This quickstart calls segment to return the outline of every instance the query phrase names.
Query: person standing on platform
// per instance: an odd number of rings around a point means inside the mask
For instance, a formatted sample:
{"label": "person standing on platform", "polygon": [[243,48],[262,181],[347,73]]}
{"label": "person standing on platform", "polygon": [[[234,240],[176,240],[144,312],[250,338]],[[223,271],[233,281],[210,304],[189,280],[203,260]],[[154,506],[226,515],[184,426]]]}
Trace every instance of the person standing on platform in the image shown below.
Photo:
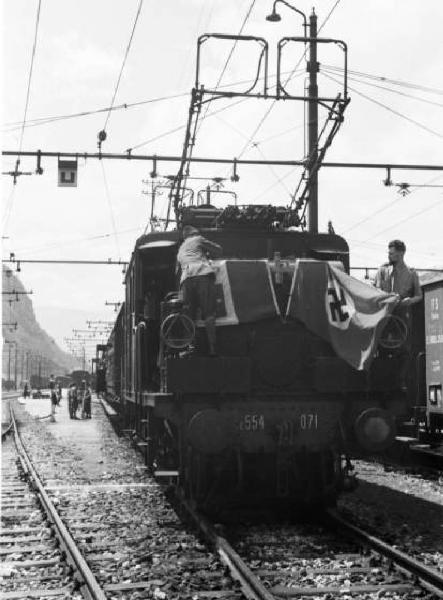
{"label": "person standing on platform", "polygon": [[86,385],[83,395],[83,414],[84,418],[91,418],[91,408],[92,392],[90,386],[85,381],[85,387]]}
{"label": "person standing on platform", "polygon": [[62,389],[60,381],[57,385],[57,404],[59,407],[62,397]]}
{"label": "person standing on platform", "polygon": [[51,373],[50,377],[48,386],[49,385],[51,404],[51,422],[55,422],[55,408],[58,404],[57,400],[56,389],[56,384],[53,373],[52,375]]}
{"label": "person standing on platform", "polygon": [[78,406],[78,392],[76,384],[74,382],[70,384],[68,392],[68,402],[69,414],[71,419],[77,419],[76,413]]}

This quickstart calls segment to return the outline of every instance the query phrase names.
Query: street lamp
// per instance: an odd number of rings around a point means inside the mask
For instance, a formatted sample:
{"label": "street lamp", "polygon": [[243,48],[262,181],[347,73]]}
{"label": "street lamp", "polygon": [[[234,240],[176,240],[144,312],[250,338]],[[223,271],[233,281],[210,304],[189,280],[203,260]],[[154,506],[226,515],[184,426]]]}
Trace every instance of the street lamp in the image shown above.
{"label": "street lamp", "polygon": [[304,34],[306,38],[307,22],[306,15],[301,11],[290,4],[284,0],[274,0],[273,6],[272,13],[266,16],[266,20],[272,22],[277,22],[281,21],[281,15],[276,12],[276,6],[279,2],[283,4],[292,10],[296,12],[302,16],[304,24]]}
{"label": "street lamp", "polygon": [[317,60],[317,17],[313,8],[309,21],[309,37],[308,34],[308,27],[306,15],[301,11],[293,6],[285,0],[274,0],[272,13],[265,18],[269,21],[276,22],[281,20],[280,16],[276,11],[276,5],[280,2],[295,12],[301,15],[303,19],[304,35],[304,43],[309,42],[309,59],[307,63],[307,70],[309,74],[309,82],[307,98],[308,102],[307,124],[308,134],[308,167],[307,165],[309,191],[307,208],[308,210],[309,232],[318,234],[318,167],[317,163],[319,154],[318,151],[318,94],[317,73],[319,69],[319,64]]}

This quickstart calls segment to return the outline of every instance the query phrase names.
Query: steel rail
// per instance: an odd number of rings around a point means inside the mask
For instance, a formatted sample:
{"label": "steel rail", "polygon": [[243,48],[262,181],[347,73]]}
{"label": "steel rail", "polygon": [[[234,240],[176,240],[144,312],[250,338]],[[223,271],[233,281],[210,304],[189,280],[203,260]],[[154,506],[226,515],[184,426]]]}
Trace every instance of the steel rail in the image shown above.
{"label": "steel rail", "polygon": [[354,537],[358,537],[378,552],[391,560],[398,566],[419,579],[421,585],[437,595],[443,598],[443,574],[427,566],[401,551],[395,548],[347,521],[333,510],[329,510],[327,513],[328,518],[336,525],[340,525],[340,530],[344,529]]}
{"label": "steel rail", "polygon": [[246,564],[225,538],[217,534],[209,522],[203,517],[197,513],[183,497],[177,497],[177,500],[182,508],[186,511],[192,520],[203,535],[214,547],[218,553],[221,560],[229,569],[234,579],[239,581],[247,597],[252,600],[276,600],[274,595],[267,590],[259,579]]}
{"label": "steel rail", "polygon": [[38,475],[20,438],[17,427],[13,410],[11,410],[11,414],[13,422],[15,443],[19,452],[20,459],[33,482],[37,493],[49,519],[55,526],[54,531],[62,549],[64,549],[66,554],[66,559],[69,563],[73,563],[83,579],[79,584],[85,597],[91,600],[106,600],[106,595],[94,576],[87,563],[79,551],[73,539],[60,517],[54,505],[46,492],[42,483]]}
{"label": "steel rail", "polygon": [[6,438],[6,437],[13,429],[13,424],[11,407],[10,402],[8,402],[9,414],[9,423],[6,428],[7,429],[2,430],[2,443]]}

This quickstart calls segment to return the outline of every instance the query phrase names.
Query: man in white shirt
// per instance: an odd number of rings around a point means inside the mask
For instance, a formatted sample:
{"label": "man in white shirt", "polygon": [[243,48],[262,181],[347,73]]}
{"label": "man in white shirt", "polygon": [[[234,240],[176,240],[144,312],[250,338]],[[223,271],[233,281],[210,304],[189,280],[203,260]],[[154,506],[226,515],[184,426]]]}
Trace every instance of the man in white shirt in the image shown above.
{"label": "man in white shirt", "polygon": [[177,254],[177,260],[181,268],[181,276],[180,285],[183,295],[184,305],[190,317],[195,321],[199,310],[205,323],[210,356],[216,356],[216,328],[215,324],[216,310],[215,279],[215,271],[210,261],[211,258],[221,257],[223,250],[219,245],[204,238],[195,227],[187,225],[183,229],[183,242]]}

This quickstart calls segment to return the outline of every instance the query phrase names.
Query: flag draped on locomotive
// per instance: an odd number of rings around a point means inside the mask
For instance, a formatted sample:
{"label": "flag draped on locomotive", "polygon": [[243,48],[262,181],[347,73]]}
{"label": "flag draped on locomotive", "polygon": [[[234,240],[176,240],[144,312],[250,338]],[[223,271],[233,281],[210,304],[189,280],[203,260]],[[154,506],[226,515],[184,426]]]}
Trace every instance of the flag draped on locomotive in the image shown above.
{"label": "flag draped on locomotive", "polygon": [[[201,228],[202,235],[223,247],[223,257],[215,262],[217,301],[217,357],[208,357],[204,324],[197,321],[195,331],[182,311],[176,269],[176,256],[181,241],[179,231],[153,232],[138,239],[126,276],[126,299],[110,339],[108,383],[146,454],[147,463],[155,473],[177,473],[180,486],[200,505],[234,502],[260,503],[277,500],[309,502],[332,501],[349,478],[349,457],[354,447],[376,450],[386,447],[394,436],[393,417],[404,408],[404,392],[395,352],[377,351],[377,340],[382,328],[375,327],[391,311],[385,295],[364,284],[364,294],[351,299],[344,280],[349,266],[348,246],[343,238],[333,234],[316,234],[269,226],[233,226],[218,219],[216,227]],[[196,342],[199,352],[187,357],[185,350],[189,342]],[[353,344],[357,353],[354,364],[349,358]],[[215,220],[221,212],[207,207]],[[355,339],[355,328],[363,338]]]}

